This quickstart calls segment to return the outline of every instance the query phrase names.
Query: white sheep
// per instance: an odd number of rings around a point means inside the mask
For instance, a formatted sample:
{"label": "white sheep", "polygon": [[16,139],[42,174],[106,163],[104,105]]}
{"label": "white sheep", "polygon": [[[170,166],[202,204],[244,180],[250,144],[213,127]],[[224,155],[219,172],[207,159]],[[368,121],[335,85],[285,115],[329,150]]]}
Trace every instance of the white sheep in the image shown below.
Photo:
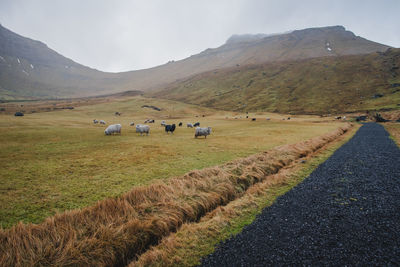
{"label": "white sheep", "polygon": [[205,136],[206,139],[207,135],[210,135],[211,133],[211,127],[204,128],[198,127],[196,127],[195,132],[195,138],[197,138],[199,136]]}
{"label": "white sheep", "polygon": [[97,124],[99,121],[95,119],[93,121],[94,124]]}
{"label": "white sheep", "polygon": [[145,133],[148,135],[150,130],[150,126],[141,124],[137,124],[139,125],[136,125],[136,131],[138,134],[139,132],[141,136],[144,132]]}
{"label": "white sheep", "polygon": [[193,128],[193,124],[191,123],[187,123],[187,127],[189,128]]}
{"label": "white sheep", "polygon": [[110,125],[106,128],[105,133],[105,135],[111,135],[116,133],[121,134],[121,128],[122,128],[121,124],[112,124],[114,125]]}
{"label": "white sheep", "polygon": [[106,123],[104,120],[100,120],[99,123],[105,125]]}

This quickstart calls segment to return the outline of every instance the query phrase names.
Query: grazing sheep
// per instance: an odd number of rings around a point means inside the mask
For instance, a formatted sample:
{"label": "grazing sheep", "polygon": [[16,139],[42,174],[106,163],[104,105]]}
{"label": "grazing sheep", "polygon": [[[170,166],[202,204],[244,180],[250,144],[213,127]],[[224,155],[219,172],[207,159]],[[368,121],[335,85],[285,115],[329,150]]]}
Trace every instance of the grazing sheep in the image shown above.
{"label": "grazing sheep", "polygon": [[117,116],[121,116],[121,113],[119,112],[115,112],[116,117]]}
{"label": "grazing sheep", "polygon": [[266,120],[270,120],[270,118],[266,118]]}
{"label": "grazing sheep", "polygon": [[195,138],[197,138],[199,136],[205,136],[206,139],[207,135],[210,135],[211,133],[211,127],[204,128],[198,127],[195,129]]}
{"label": "grazing sheep", "polygon": [[173,133],[175,131],[176,125],[174,124],[170,125],[165,125],[165,131],[168,133],[169,132]]}
{"label": "grazing sheep", "polygon": [[94,124],[97,124],[99,121],[95,119],[93,121]]}
{"label": "grazing sheep", "polygon": [[143,123],[153,123],[156,121],[153,119],[148,119]]}
{"label": "grazing sheep", "polygon": [[116,133],[121,134],[121,128],[122,128],[121,124],[112,124],[114,125],[109,125],[104,132],[105,132],[105,135],[111,135]]}
{"label": "grazing sheep", "polygon": [[161,120],[161,126],[166,126],[166,123],[164,119],[162,122]]}
{"label": "grazing sheep", "polygon": [[193,128],[193,124],[191,123],[187,123],[187,128]]}
{"label": "grazing sheep", "polygon": [[290,120],[292,118],[288,117],[287,120]]}
{"label": "grazing sheep", "polygon": [[180,128],[183,124],[181,121],[179,124],[179,126]]}
{"label": "grazing sheep", "polygon": [[193,126],[195,127],[199,127],[200,126],[200,122],[196,122]]}
{"label": "grazing sheep", "polygon": [[130,126],[134,126],[135,124],[136,123],[132,122],[131,121]]}
{"label": "grazing sheep", "polygon": [[16,116],[24,116],[24,113],[20,112],[17,112],[13,115]]}
{"label": "grazing sheep", "polygon": [[256,121],[256,118],[252,118],[252,121]]}
{"label": "grazing sheep", "polygon": [[136,124],[136,131],[138,134],[139,132],[141,136],[144,133],[146,133],[148,136],[150,129],[151,128],[147,125],[138,124],[137,126]]}
{"label": "grazing sheep", "polygon": [[104,120],[100,120],[99,123],[105,125],[106,123]]}

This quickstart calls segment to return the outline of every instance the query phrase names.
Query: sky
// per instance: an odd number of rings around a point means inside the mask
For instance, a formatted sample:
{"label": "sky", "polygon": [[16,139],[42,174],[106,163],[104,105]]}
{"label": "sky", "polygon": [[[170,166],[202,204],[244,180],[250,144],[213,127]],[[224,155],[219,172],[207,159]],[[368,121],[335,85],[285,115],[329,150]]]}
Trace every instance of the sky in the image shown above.
{"label": "sky", "polygon": [[180,60],[207,49],[221,46],[233,34],[277,33],[306,28],[342,25],[357,35],[373,41],[400,48],[400,0],[263,0],[115,0],[0,0],[0,23],[5,27],[23,36],[44,42],[55,51],[79,63],[102,71],[117,72],[149,68],[166,63],[171,60]]}

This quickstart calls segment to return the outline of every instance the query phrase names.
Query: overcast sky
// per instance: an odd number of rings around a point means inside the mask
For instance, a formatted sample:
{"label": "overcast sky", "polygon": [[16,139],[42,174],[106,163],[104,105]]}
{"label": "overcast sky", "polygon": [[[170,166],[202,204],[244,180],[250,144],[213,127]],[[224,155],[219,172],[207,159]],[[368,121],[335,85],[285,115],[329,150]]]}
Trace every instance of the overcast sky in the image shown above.
{"label": "overcast sky", "polygon": [[0,24],[23,36],[42,41],[61,54],[77,62],[99,70],[115,72],[147,68],[163,64],[170,60],[179,60],[207,49],[221,46],[232,34],[251,33],[274,33],[305,28],[338,25],[342,25],[355,34],[374,41],[400,48],[400,0],[301,0],[145,0],[141,1],[115,0],[0,0]]}

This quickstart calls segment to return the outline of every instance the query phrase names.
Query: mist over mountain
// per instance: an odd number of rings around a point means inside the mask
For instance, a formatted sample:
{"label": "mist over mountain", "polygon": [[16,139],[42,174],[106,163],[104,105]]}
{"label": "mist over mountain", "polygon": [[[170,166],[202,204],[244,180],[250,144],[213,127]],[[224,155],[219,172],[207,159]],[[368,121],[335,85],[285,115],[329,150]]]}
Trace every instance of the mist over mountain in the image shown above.
{"label": "mist over mountain", "polygon": [[203,72],[232,67],[270,62],[289,61],[320,57],[335,57],[347,55],[367,54],[378,51],[382,52],[387,50],[389,46],[373,42],[357,36],[341,26],[337,26],[299,30],[280,34],[233,35],[226,43],[217,48],[207,49],[200,53],[179,61],[173,61],[163,65],[148,69],[118,73],[108,73],[89,68],[73,61],[59,54],[42,43],[19,35],[0,25],[0,99],[49,98],[58,98],[88,96],[121,92],[131,90],[147,91],[152,90],[160,90],[168,84]]}

